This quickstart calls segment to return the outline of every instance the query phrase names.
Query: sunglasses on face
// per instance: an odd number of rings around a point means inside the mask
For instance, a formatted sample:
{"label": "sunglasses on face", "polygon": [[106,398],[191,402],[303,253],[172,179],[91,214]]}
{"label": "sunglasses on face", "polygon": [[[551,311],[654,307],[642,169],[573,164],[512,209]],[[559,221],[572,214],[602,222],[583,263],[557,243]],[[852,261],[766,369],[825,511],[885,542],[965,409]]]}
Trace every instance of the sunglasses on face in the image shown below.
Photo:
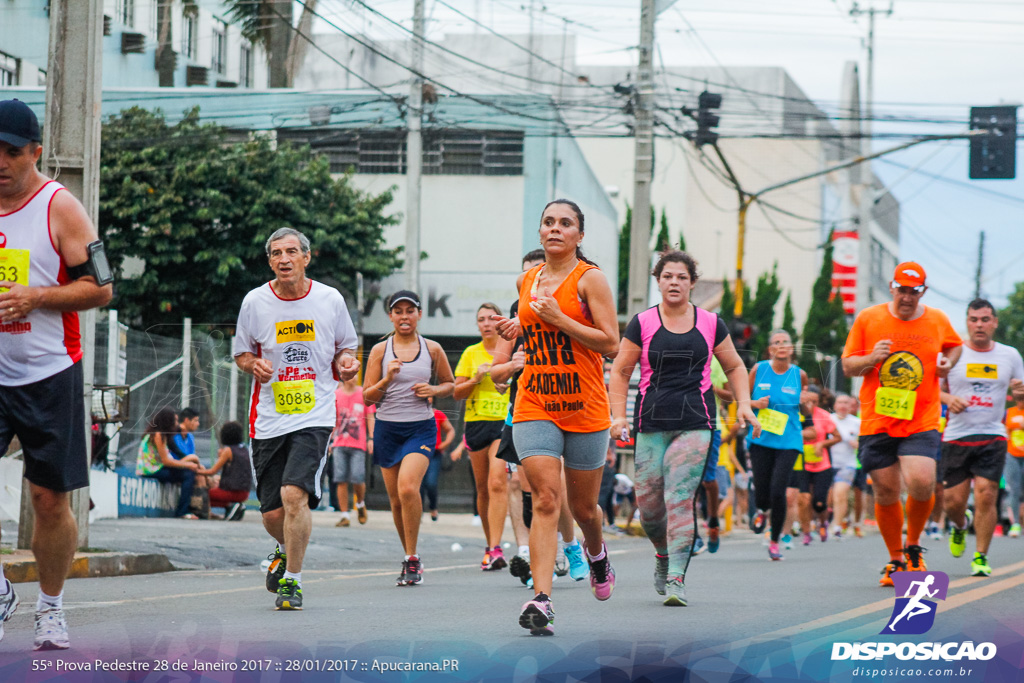
{"label": "sunglasses on face", "polygon": [[919,295],[923,294],[926,288],[925,285],[913,286],[915,287],[907,286],[902,286],[893,280],[889,285],[901,294],[908,295]]}

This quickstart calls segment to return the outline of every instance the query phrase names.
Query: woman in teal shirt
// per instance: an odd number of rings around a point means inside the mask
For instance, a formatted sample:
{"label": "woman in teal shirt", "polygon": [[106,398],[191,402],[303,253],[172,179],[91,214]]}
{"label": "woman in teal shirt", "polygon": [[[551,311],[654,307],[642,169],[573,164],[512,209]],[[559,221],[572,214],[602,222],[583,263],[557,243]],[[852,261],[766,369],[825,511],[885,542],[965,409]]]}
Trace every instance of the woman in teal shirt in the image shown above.
{"label": "woman in teal shirt", "polygon": [[772,561],[783,560],[778,544],[786,515],[786,489],[790,475],[803,446],[799,412],[800,396],[807,383],[807,374],[793,363],[794,347],[789,334],[784,330],[774,330],[769,337],[768,360],[757,363],[750,373],[751,407],[755,410],[762,427],[761,435],[749,439],[749,452],[755,485],[756,505],[758,509],[753,531],[759,534],[764,531],[767,514],[764,510],[770,510],[770,533],[769,556]]}

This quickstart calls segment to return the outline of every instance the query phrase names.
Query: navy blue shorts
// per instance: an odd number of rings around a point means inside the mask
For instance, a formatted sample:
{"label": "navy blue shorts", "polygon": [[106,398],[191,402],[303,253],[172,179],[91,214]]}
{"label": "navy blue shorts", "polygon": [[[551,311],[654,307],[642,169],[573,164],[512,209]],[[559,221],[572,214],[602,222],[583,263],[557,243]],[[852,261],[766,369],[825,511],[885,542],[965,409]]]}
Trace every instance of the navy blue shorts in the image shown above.
{"label": "navy blue shorts", "polygon": [[437,433],[436,421],[432,418],[414,422],[389,422],[379,419],[375,421],[373,440],[374,444],[373,461],[379,466],[386,469],[398,465],[407,454],[418,453],[429,459],[433,456]]}
{"label": "navy blue shorts", "polygon": [[909,455],[930,457],[935,460],[939,460],[941,444],[941,434],[936,430],[929,430],[904,437],[893,437],[883,433],[859,436],[858,457],[862,465],[862,469],[869,473],[875,470],[889,467],[897,462],[899,456]]}

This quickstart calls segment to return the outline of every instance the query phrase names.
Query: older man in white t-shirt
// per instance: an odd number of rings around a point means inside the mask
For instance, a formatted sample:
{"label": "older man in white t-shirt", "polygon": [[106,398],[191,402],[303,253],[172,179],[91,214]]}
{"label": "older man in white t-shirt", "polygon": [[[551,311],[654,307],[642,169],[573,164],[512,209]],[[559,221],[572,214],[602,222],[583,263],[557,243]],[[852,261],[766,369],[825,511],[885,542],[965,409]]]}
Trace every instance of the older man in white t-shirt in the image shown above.
{"label": "older man in white t-shirt", "polygon": [[[847,517],[849,492],[857,477],[859,466],[856,454],[860,429],[860,419],[851,412],[854,406],[854,400],[847,394],[841,393],[836,396],[832,420],[836,428],[840,441],[831,446],[830,455],[835,473],[832,494],[832,500],[834,527],[833,532],[838,539],[843,533],[842,525]],[[854,531],[859,537],[860,526],[859,515],[855,514]]]}

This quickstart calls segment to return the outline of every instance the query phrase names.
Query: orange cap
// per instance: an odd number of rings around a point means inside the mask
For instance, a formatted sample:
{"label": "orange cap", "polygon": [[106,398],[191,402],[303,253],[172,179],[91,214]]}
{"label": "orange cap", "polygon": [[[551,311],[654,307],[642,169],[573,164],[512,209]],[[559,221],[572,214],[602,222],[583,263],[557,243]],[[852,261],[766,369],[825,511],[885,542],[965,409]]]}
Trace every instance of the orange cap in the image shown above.
{"label": "orange cap", "polygon": [[921,265],[915,262],[902,262],[896,268],[892,279],[899,285],[914,287],[921,286],[925,284],[926,275],[925,271]]}

